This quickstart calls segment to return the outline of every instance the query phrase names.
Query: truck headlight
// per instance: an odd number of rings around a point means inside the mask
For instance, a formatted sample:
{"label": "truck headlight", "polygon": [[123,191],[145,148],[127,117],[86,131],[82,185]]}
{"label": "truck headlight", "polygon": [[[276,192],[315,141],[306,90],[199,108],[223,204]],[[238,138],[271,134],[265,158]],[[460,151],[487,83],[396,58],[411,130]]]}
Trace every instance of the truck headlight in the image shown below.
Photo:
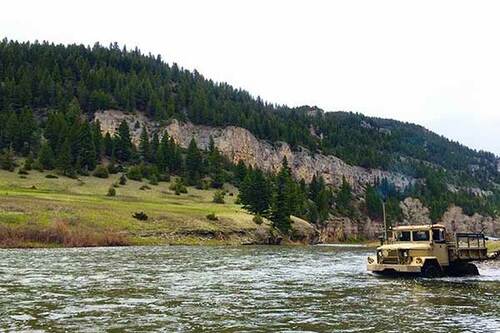
{"label": "truck headlight", "polygon": [[418,264],[422,264],[422,259],[418,257],[415,259],[416,264],[417,263]]}

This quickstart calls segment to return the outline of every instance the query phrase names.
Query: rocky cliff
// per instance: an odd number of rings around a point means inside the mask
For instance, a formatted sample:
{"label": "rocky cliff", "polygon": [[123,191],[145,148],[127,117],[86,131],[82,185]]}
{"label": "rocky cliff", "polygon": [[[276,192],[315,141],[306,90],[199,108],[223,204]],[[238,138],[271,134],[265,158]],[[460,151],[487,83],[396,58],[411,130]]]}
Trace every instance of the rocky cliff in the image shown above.
{"label": "rocky cliff", "polygon": [[100,120],[102,131],[113,134],[121,121],[126,119],[131,129],[134,143],[138,144],[142,125],[146,126],[150,133],[157,132],[161,135],[168,133],[179,144],[186,148],[193,137],[200,148],[207,149],[210,137],[212,137],[217,148],[228,158],[235,163],[241,160],[247,164],[268,171],[275,172],[280,168],[282,159],[285,155],[296,178],[309,182],[316,173],[323,176],[326,182],[335,186],[340,186],[343,176],[352,185],[355,191],[361,191],[365,185],[385,178],[401,190],[416,180],[401,174],[375,169],[367,169],[356,166],[351,166],[333,155],[314,154],[306,149],[302,148],[294,152],[287,143],[281,142],[273,144],[256,138],[252,133],[243,128],[231,126],[221,128],[217,127],[200,126],[189,123],[182,123],[174,120],[170,124],[163,126],[155,122],[151,122],[143,115],[139,113],[133,114],[127,114],[121,111],[108,110],[96,113],[95,118]]}

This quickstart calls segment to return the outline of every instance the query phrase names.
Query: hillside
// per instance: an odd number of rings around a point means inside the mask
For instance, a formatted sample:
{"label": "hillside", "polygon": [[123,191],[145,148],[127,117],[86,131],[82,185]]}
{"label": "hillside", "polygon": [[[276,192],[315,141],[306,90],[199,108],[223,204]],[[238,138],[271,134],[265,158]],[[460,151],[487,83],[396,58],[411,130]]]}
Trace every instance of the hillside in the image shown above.
{"label": "hillside", "polygon": [[[326,112],[317,107],[291,107],[267,103],[225,83],[217,83],[163,60],[160,56],[144,55],[138,49],[128,50],[115,44],[109,46],[57,45],[46,43],[21,43],[4,39],[0,44],[0,167],[30,177],[39,172],[51,172],[59,175],[62,183],[105,171],[170,187],[171,176],[180,180],[176,186],[190,185],[198,191],[220,191],[224,183],[240,190],[239,203],[253,215],[267,217],[274,228],[285,234],[293,233],[291,215],[307,220],[319,231],[336,229],[334,239],[375,237],[382,215],[381,200],[385,200],[389,220],[394,224],[408,222],[404,212],[406,198],[415,198],[422,202],[432,222],[446,219],[458,205],[463,209],[462,222],[474,218],[474,230],[484,224],[495,234],[500,202],[500,176],[498,158],[491,153],[473,150],[436,134],[418,125],[344,112]],[[100,192],[93,192],[88,196],[103,196],[110,182],[90,177],[88,181],[95,183]],[[203,207],[204,215],[209,214],[204,195],[191,197]],[[56,185],[50,192],[72,195]],[[111,207],[114,201],[106,199],[100,208]],[[14,183],[19,181],[14,173],[8,173]],[[133,190],[130,195],[140,197],[144,194]],[[173,206],[163,207],[167,213]]]}
{"label": "hillside", "polygon": [[0,45],[0,80],[0,105],[3,112],[27,106],[37,109],[56,109],[68,104],[74,96],[78,98],[81,108],[87,112],[113,108],[131,111],[137,110],[145,112],[151,119],[164,120],[175,118],[212,126],[238,126],[249,130],[258,137],[272,142],[283,141],[294,147],[301,145],[311,150],[335,155],[348,163],[365,167],[404,171],[405,173],[418,175],[418,161],[424,161],[446,169],[450,176],[483,187],[490,187],[492,181],[498,181],[497,158],[491,153],[475,151],[431,132],[420,126],[391,120],[366,117],[360,114],[340,112],[324,112],[319,108],[277,106],[252,97],[248,92],[236,89],[224,83],[216,83],[203,77],[200,73],[187,71],[175,64],[169,65],[158,56],[144,55],[137,49],[130,51],[115,44],[107,48],[97,44],[93,46],[18,43],[4,39]]}

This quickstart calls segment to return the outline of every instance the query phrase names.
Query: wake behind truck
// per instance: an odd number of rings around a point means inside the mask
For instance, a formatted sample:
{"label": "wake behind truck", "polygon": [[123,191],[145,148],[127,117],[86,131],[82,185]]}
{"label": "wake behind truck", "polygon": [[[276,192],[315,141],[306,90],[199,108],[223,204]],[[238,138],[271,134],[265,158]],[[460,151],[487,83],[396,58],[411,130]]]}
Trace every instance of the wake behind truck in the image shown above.
{"label": "wake behind truck", "polygon": [[486,237],[481,233],[456,233],[454,240],[447,232],[445,226],[438,224],[426,225],[399,226],[392,229],[392,236],[386,235],[385,240],[382,245],[377,248],[376,256],[367,257],[367,270],[374,273],[385,274],[408,273],[428,277],[475,275],[479,274],[477,267],[471,262],[475,261],[491,259],[498,257],[499,252],[488,255],[486,245]]}

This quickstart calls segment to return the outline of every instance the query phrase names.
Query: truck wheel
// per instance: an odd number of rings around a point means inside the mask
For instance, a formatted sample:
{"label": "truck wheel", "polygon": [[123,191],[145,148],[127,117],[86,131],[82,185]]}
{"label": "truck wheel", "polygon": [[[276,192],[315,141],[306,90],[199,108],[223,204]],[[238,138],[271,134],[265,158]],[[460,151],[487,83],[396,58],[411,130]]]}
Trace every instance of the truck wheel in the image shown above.
{"label": "truck wheel", "polygon": [[473,264],[469,263],[466,264],[464,272],[465,270],[466,275],[475,276],[475,275],[479,275],[479,272],[477,266]]}
{"label": "truck wheel", "polygon": [[463,276],[472,276],[479,275],[479,273],[478,269],[475,264],[470,263],[466,263],[461,262],[457,263],[451,263],[447,271],[450,276],[460,277]]}
{"label": "truck wheel", "polygon": [[440,277],[444,274],[443,273],[439,265],[435,263],[431,262],[429,263],[425,263],[421,271],[421,275],[426,278],[433,278]]}

